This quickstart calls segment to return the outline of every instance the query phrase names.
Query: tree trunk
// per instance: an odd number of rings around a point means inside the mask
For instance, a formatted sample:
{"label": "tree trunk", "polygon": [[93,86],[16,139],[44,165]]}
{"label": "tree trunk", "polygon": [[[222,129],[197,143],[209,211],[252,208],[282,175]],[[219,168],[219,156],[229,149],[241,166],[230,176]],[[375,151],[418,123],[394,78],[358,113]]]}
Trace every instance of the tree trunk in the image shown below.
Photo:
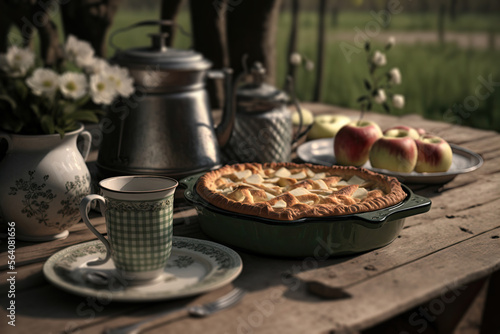
{"label": "tree trunk", "polygon": [[252,64],[258,61],[262,63],[267,71],[266,81],[272,84],[275,84],[276,68],[276,34],[277,22],[281,0],[255,0],[251,1],[235,0],[228,1],[227,18],[227,32],[230,64],[235,73],[235,77],[244,71],[242,62],[244,55],[248,56],[246,65],[250,68]]}
{"label": "tree trunk", "polygon": [[457,13],[457,6],[458,0],[450,0],[450,18],[452,22],[456,21]]}
{"label": "tree trunk", "polygon": [[319,6],[318,17],[319,15],[318,34],[318,40],[316,68],[316,78],[313,97],[313,101],[318,102],[321,100],[322,94],[323,75],[324,69],[325,40],[325,24],[326,12],[327,0],[321,0]]}
{"label": "tree trunk", "polygon": [[[20,43],[25,46],[30,45],[35,30],[38,31],[40,38],[40,53],[46,65],[53,65],[58,63],[62,58],[62,52],[59,41],[57,30],[57,26],[52,22],[50,18],[56,10],[56,1],[38,2],[34,3],[26,0],[17,2],[9,1],[0,1],[0,51],[5,52],[9,44],[16,44]],[[11,25],[15,25],[19,28],[20,34],[10,32]]]}
{"label": "tree trunk", "polygon": [[102,57],[106,56],[107,43],[106,38],[108,30],[112,23],[121,0],[72,0],[65,3],[60,6],[65,36],[72,35],[78,38],[89,42],[92,46],[98,56]]}
{"label": "tree trunk", "polygon": [[335,1],[331,11],[331,26],[337,28],[338,26],[339,9],[339,5],[338,1]]}
{"label": "tree trunk", "polygon": [[288,80],[289,76],[292,80],[292,85],[295,81],[295,76],[297,65],[292,64],[290,60],[291,55],[296,52],[297,46],[298,23],[299,11],[299,0],[292,0],[291,17],[292,19],[291,23],[289,40],[287,56],[287,73],[285,79],[284,86],[287,91],[291,91],[293,87],[288,87],[289,83]]}
{"label": "tree trunk", "polygon": [[438,24],[437,22],[438,30],[438,40],[441,45],[445,44],[444,43],[445,36],[443,35],[445,34],[444,27],[444,23],[446,11],[446,6],[442,1],[439,5],[438,14]]}
{"label": "tree trunk", "polygon": [[[181,3],[182,5],[182,0],[163,0],[161,4],[161,12],[160,16],[162,20],[169,20],[175,23],[176,21],[176,17],[180,8]],[[161,31],[168,34],[166,41],[166,46],[170,46],[173,44],[176,32],[176,29],[171,26],[162,26]]]}
{"label": "tree trunk", "polygon": [[[229,61],[226,40],[225,15],[227,3],[221,0],[210,1],[202,0],[190,0],[190,10],[193,38],[193,48],[204,55],[203,56],[212,62],[213,68],[218,69],[229,67]],[[223,104],[224,95],[223,84],[220,80],[216,81],[207,81],[207,88],[211,104],[213,108],[220,108]]]}

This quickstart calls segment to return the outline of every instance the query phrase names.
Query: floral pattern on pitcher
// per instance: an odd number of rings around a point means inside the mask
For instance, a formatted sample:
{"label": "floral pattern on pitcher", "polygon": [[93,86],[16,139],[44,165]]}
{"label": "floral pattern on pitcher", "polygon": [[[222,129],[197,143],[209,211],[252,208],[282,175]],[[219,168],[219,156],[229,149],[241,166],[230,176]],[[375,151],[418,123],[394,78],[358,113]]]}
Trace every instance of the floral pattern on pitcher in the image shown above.
{"label": "floral pattern on pitcher", "polygon": [[10,187],[9,195],[15,196],[24,192],[24,196],[22,200],[23,207],[21,211],[28,218],[35,218],[39,224],[54,228],[61,230],[68,228],[72,221],[79,217],[79,204],[82,198],[90,193],[90,179],[89,175],[80,176],[76,175],[73,181],[66,182],[66,187],[65,198],[60,201],[61,209],[56,212],[61,216],[61,220],[50,222],[48,211],[51,205],[57,196],[53,189],[48,188],[46,183],[50,177],[49,175],[44,175],[42,184],[35,181],[35,170],[31,170],[27,172],[29,176],[27,180],[21,178],[15,181],[15,185]]}
{"label": "floral pattern on pitcher", "polygon": [[9,195],[14,196],[21,192],[25,192],[24,198],[22,199],[22,203],[24,206],[21,212],[29,218],[35,217],[39,224],[43,224],[48,226],[48,218],[47,211],[51,203],[57,195],[53,193],[52,189],[46,189],[46,182],[49,178],[49,175],[43,175],[43,183],[39,184],[34,181],[35,170],[28,171],[29,179],[25,180],[21,178],[15,181],[15,186],[11,186],[10,189]]}
{"label": "floral pattern on pitcher", "polygon": [[[66,198],[59,203],[63,206],[57,213],[62,215],[62,217],[69,218],[70,222],[74,220],[80,216],[79,205],[81,201],[84,197],[90,193],[90,176],[88,175],[83,176],[75,175],[74,181],[70,181],[66,182],[66,190],[65,194]],[[62,227],[67,224],[63,224]]]}

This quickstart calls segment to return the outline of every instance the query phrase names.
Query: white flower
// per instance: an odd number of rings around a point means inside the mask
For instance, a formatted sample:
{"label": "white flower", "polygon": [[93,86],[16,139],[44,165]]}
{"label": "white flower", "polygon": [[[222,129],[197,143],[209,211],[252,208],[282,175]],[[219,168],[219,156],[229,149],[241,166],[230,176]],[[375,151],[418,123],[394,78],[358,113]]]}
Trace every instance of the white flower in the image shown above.
{"label": "white flower", "polygon": [[392,99],[392,103],[395,108],[401,109],[403,108],[405,104],[405,100],[404,96],[399,94],[395,94]]}
{"label": "white flower", "polygon": [[401,84],[401,74],[399,69],[397,68],[393,68],[389,71],[388,76],[389,74],[389,81],[390,83],[398,85]]}
{"label": "white flower", "polygon": [[90,91],[92,99],[94,103],[99,104],[109,105],[113,100],[116,96],[117,92],[115,88],[115,84],[109,77],[104,74],[95,74],[90,77]]}
{"label": "white flower", "polygon": [[301,56],[298,52],[295,52],[290,55],[290,62],[291,64],[296,66],[300,65],[302,61],[302,57]]}
{"label": "white flower", "polygon": [[115,65],[108,68],[107,72],[103,73],[114,83],[114,87],[120,96],[125,97],[129,97],[134,91],[134,84],[133,80],[129,75],[128,70],[119,66]]}
{"label": "white flower", "polygon": [[87,88],[87,82],[86,78],[84,74],[71,72],[67,72],[60,76],[59,83],[59,88],[62,93],[64,97],[69,98],[76,100],[82,97],[86,94]]}
{"label": "white flower", "polygon": [[394,36],[390,36],[387,41],[386,48],[388,49],[395,45],[396,41],[395,37]]}
{"label": "white flower", "polygon": [[381,52],[377,50],[374,54],[372,58],[372,63],[376,65],[377,66],[384,66],[386,63],[386,55]]}
{"label": "white flower", "polygon": [[33,52],[28,48],[20,48],[16,46],[13,46],[8,49],[6,54],[2,54],[0,57],[0,67],[8,76],[13,77],[20,77],[24,76],[31,67],[33,67],[35,60],[35,56]]}
{"label": "white flower", "polygon": [[65,46],[65,51],[67,59],[73,62],[78,66],[87,68],[91,65],[94,60],[94,51],[92,47],[88,42],[79,40],[74,36],[70,35],[67,40]]}
{"label": "white flower", "polygon": [[312,71],[314,68],[314,62],[313,62],[310,60],[306,60],[305,68],[309,71]]}
{"label": "white flower", "polygon": [[376,95],[374,95],[374,102],[381,104],[386,101],[386,95],[384,90],[382,89],[378,89],[376,93]]}
{"label": "white flower", "polygon": [[38,96],[44,96],[48,97],[52,99],[57,91],[59,84],[59,75],[54,71],[49,69],[37,68],[29,78],[27,78],[26,83],[31,89],[33,93]]}
{"label": "white flower", "polygon": [[102,58],[94,57],[90,63],[89,61],[89,64],[85,66],[85,70],[89,73],[94,74],[102,73],[108,71],[110,66],[108,62]]}

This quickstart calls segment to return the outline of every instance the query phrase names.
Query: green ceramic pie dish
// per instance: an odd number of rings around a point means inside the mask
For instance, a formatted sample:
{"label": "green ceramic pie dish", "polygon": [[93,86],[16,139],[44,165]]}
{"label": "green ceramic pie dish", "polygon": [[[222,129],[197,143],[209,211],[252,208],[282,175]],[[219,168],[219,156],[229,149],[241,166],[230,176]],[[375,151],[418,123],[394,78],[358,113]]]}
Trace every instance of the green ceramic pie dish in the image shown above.
{"label": "green ceramic pie dish", "polygon": [[213,206],[196,193],[195,186],[198,179],[204,173],[191,176],[181,180],[180,184],[186,187],[184,194],[185,199],[196,208],[201,228],[208,236],[221,243],[253,252],[267,255],[291,257],[308,257],[323,258],[327,256],[339,256],[353,254],[367,251],[382,247],[392,242],[399,234],[404,225],[405,218],[430,211],[431,200],[413,193],[408,187],[403,185],[403,189],[407,194],[406,198],[398,204],[387,208],[369,212],[339,216],[316,218],[303,218],[292,221],[282,221],[235,213]]}

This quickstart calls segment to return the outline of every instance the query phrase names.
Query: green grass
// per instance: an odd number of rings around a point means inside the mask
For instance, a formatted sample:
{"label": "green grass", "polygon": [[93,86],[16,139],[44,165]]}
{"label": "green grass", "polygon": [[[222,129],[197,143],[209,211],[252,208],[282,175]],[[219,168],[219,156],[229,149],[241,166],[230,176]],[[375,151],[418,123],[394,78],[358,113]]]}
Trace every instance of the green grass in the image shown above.
{"label": "green grass", "polygon": [[[493,13],[489,15],[469,14],[459,14],[453,22],[448,15],[445,18],[445,30],[450,31],[472,32],[493,30],[499,32],[500,28],[498,13]],[[390,15],[389,25],[386,27],[390,30],[403,31],[426,30],[436,31],[438,19],[436,13],[405,13],[404,10],[399,14]],[[374,11],[375,14],[368,12],[340,12],[338,19],[338,24],[336,28],[340,30],[351,30],[357,27],[363,28],[367,22],[380,19],[378,15],[379,11]],[[304,19],[308,26],[315,27],[315,13],[303,13]],[[330,18],[328,23],[333,24]]]}
{"label": "green grass", "polygon": [[[476,88],[480,85],[479,76],[487,79],[491,74],[494,82],[500,82],[500,67],[498,61],[500,55],[499,51],[465,49],[449,44],[443,46],[426,44],[422,45],[398,45],[389,51],[387,70],[393,67],[399,67],[403,77],[403,84],[393,91],[406,96],[406,107],[402,110],[391,110],[393,114],[416,113],[427,118],[500,131],[500,86],[495,89],[487,99],[479,101],[478,107],[466,113],[453,113],[448,110],[454,106],[474,99]],[[327,45],[324,81],[322,102],[355,109],[360,107],[355,100],[364,93],[362,79],[368,76],[364,51],[353,56],[349,64],[346,60],[336,41]],[[434,14],[402,14],[392,16],[389,30],[400,31],[423,30],[435,30],[437,20]],[[315,62],[316,29],[317,25],[315,13],[303,12],[300,17],[299,52]],[[482,31],[496,29],[500,26],[495,19],[496,15],[486,15],[468,14],[459,16],[453,24],[447,19],[447,30],[464,31]],[[277,87],[283,85],[287,59],[286,55],[290,18],[288,12],[280,15],[277,39]],[[363,28],[368,21],[374,18],[368,13],[340,12],[338,25],[335,29],[329,22],[327,36],[341,30],[351,30],[357,27]],[[118,36],[115,43],[124,48],[149,44],[146,34],[156,29],[143,27]],[[112,30],[143,20],[156,19],[157,13],[149,11],[122,11],[117,14]],[[300,68],[296,82],[297,95],[303,101],[312,100],[315,74]],[[190,39],[179,33],[173,45],[177,48],[188,48],[191,44]],[[191,30],[188,12],[181,12],[178,18],[178,23],[188,30]]]}
{"label": "green grass", "polygon": [[[480,82],[478,78],[482,77],[486,79],[491,75],[493,81],[500,82],[500,51],[463,49],[449,43],[443,46],[426,44],[422,45],[407,45],[397,44],[388,54],[387,71],[392,67],[400,68],[404,81],[394,92],[406,95],[406,105],[405,110],[392,110],[394,114],[417,113],[427,118],[446,121],[475,127],[500,131],[500,85],[484,100],[478,99],[479,105],[472,110],[459,113],[448,112],[454,105],[477,101],[474,97]],[[322,102],[352,108],[360,108],[355,99],[364,93],[362,81],[367,75],[365,56],[364,51],[352,57],[351,62],[347,62],[339,47],[339,41],[332,40],[327,45]],[[446,27],[447,31],[500,31],[495,15],[468,14],[459,16],[456,22],[452,23],[447,18]],[[391,18],[390,30],[398,31],[423,30],[435,30],[436,18],[434,14],[408,14],[402,13]],[[317,24],[315,13],[303,12],[300,17],[299,52],[315,62],[316,28]],[[277,86],[282,88],[287,59],[286,55],[290,18],[288,12],[280,15],[277,39]],[[328,21],[327,39],[340,31],[352,31],[356,27],[363,28],[368,21],[374,18],[368,13],[340,12],[338,26],[334,28]],[[146,45],[150,43],[146,33],[157,31],[155,27],[141,27],[116,36],[115,44],[124,49]],[[110,31],[144,20],[157,19],[159,14],[155,11],[128,11],[121,8]],[[311,100],[314,84],[314,73],[300,68],[296,82],[297,95],[303,101]],[[188,48],[191,44],[190,38],[178,33],[174,46],[178,48]],[[190,32],[190,21],[188,12],[180,12],[177,22]],[[112,56],[114,52],[111,48],[107,56]],[[486,93],[485,89],[481,87],[481,92]]]}

